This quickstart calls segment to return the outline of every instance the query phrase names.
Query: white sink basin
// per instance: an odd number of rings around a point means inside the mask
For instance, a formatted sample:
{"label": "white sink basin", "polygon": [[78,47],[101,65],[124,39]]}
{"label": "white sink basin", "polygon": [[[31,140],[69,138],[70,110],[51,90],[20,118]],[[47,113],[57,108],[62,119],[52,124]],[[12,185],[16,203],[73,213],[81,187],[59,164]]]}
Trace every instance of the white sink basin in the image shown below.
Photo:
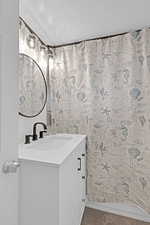
{"label": "white sink basin", "polygon": [[55,134],[57,135],[52,135],[44,137],[43,139],[39,139],[38,141],[35,141],[30,144],[20,144],[19,147],[19,159],[37,161],[54,164],[55,165],[60,165],[67,157],[78,145],[81,141],[87,137],[85,135],[81,135],[61,134]]}
{"label": "white sink basin", "polygon": [[73,137],[68,137],[57,135],[59,136],[53,135],[49,136],[48,136],[40,140],[35,142],[35,143],[30,144],[25,148],[30,150],[33,149],[43,151],[49,151],[56,150],[54,151],[62,149],[65,145],[69,144],[69,142],[73,140]]}

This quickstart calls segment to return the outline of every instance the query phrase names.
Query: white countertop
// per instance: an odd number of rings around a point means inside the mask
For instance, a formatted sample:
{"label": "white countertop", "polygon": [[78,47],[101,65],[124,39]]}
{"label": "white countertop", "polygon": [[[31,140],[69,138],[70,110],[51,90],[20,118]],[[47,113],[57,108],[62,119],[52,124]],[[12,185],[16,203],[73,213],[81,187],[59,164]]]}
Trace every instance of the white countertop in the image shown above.
{"label": "white countertop", "polygon": [[57,134],[55,135],[50,135],[43,138],[30,144],[20,144],[19,147],[19,159],[24,160],[28,160],[47,163],[57,166],[60,166],[64,161],[72,152],[82,141],[86,139],[86,135],[63,134]]}

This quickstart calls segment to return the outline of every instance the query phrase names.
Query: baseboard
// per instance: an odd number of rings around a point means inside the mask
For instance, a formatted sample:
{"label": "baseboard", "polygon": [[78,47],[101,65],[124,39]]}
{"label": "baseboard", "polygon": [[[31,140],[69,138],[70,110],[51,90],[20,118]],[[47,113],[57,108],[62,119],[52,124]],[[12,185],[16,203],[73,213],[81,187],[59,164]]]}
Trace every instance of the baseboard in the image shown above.
{"label": "baseboard", "polygon": [[86,206],[91,208],[107,212],[122,216],[123,216],[138,220],[145,222],[150,222],[150,215],[144,211],[144,210],[139,207],[133,205],[131,206],[127,204],[115,203],[100,203],[87,201],[86,204]]}

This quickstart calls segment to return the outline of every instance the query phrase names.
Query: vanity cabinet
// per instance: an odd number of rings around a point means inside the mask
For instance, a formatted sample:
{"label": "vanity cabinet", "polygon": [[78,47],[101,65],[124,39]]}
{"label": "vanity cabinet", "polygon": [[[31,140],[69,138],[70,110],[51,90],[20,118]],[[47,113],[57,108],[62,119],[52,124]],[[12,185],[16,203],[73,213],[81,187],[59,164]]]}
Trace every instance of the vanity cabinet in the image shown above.
{"label": "vanity cabinet", "polygon": [[84,138],[60,165],[44,162],[40,162],[32,160],[20,159],[21,163],[20,176],[20,211],[19,215],[20,225],[80,225],[82,218],[85,206],[86,176],[86,139]]}

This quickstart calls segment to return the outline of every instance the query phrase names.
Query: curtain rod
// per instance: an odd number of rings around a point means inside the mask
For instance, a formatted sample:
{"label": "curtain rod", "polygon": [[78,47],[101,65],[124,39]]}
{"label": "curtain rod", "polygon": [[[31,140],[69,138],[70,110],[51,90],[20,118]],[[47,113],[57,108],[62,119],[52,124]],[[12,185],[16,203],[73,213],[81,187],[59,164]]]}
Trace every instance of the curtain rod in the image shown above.
{"label": "curtain rod", "polygon": [[68,46],[76,44],[81,44],[79,43],[85,42],[97,40],[103,39],[110,38],[122,35],[129,33],[127,32],[123,32],[125,33],[120,33],[112,35],[110,35],[99,37],[91,38],[87,39],[74,42],[66,43],[67,44],[54,45],[53,48],[56,48]]}
{"label": "curtain rod", "polygon": [[[121,33],[104,36],[92,38],[87,39],[74,42],[66,43],[67,44],[53,45],[46,45],[40,38],[31,28],[24,20],[22,17],[19,17],[22,22],[23,20],[23,22],[27,28],[28,28],[30,32],[34,34],[40,41],[42,44],[49,48],[56,48],[68,46],[73,45],[79,44],[83,42],[85,42],[97,40],[111,38],[118,36],[124,35],[130,33],[130,31],[128,32],[123,32]],[[134,31],[131,32],[140,32],[143,28],[142,29],[138,29]],[[150,28],[149,25],[148,28]]]}
{"label": "curtain rod", "polygon": [[111,35],[100,37],[93,38],[89,39],[82,40],[74,42],[66,43],[67,44],[53,45],[46,45],[41,39],[32,29],[25,21],[22,17],[19,16],[19,19],[24,23],[28,30],[38,38],[42,44],[49,48],[56,48],[63,47],[76,44],[79,44],[84,41],[89,41],[102,39],[109,38],[121,35],[127,34],[128,32],[121,33],[117,34]]}
{"label": "curtain rod", "polygon": [[[129,33],[132,32],[139,32],[144,28],[135,30],[132,31],[124,32],[116,34],[115,34],[104,36],[92,38],[87,39],[74,42],[72,42],[64,44],[57,45],[51,46],[47,46],[50,47],[56,48],[68,46],[76,44],[79,44],[85,41],[85,42],[97,40],[111,38],[118,36],[124,35]],[[149,25],[148,28],[150,28]]]}

